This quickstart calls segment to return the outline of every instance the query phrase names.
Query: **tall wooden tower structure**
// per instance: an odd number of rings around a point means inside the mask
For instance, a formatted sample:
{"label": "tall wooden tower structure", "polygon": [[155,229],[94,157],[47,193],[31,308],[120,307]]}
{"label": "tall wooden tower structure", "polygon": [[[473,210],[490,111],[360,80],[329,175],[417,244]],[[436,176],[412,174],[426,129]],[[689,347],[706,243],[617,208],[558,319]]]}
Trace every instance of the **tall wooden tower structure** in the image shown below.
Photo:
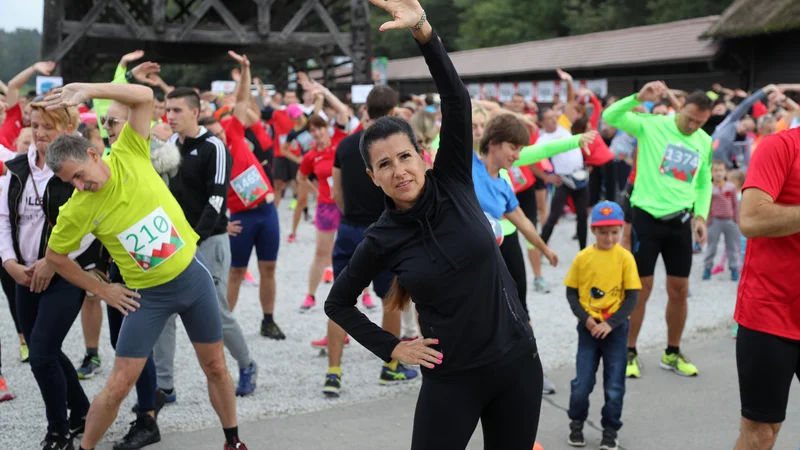
{"label": "tall wooden tower structure", "polygon": [[88,79],[104,62],[116,62],[122,54],[140,48],[146,51],[147,59],[163,63],[229,64],[228,49],[247,54],[252,63],[269,68],[274,73],[286,73],[291,59],[298,62],[314,57],[329,80],[333,77],[333,56],[349,56],[353,65],[353,83],[366,84],[371,82],[371,54],[368,0],[45,0],[41,58],[58,62],[65,82]]}

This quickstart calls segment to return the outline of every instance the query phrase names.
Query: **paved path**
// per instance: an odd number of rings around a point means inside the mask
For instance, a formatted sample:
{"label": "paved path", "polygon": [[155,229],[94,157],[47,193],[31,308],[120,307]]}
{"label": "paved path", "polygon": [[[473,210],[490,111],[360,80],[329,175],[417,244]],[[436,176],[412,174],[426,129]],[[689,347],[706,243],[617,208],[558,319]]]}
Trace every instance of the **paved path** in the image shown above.
{"label": "paved path", "polygon": [[[621,448],[641,450],[654,449],[732,449],[738,434],[739,409],[738,384],[735,369],[735,341],[717,332],[703,340],[688,343],[694,361],[698,364],[701,375],[696,378],[683,378],[658,368],[659,351],[649,351],[642,356],[645,366],[644,378],[628,381],[623,417],[624,425],[620,434]],[[409,448],[416,394],[409,393],[394,399],[384,399],[317,412],[245,423],[240,426],[242,436],[246,438],[251,450],[276,449],[372,450]],[[539,441],[546,450],[571,449],[565,442],[569,423],[565,412],[569,398],[569,382],[574,375],[574,369],[566,368],[549,373],[559,390],[555,395],[545,397],[539,429]],[[223,440],[222,430],[216,428],[199,431],[164,435],[161,443],[147,448],[154,450],[218,450]],[[775,449],[800,449],[800,385],[794,382],[787,418]],[[597,448],[601,435],[599,424],[602,393],[599,382],[592,399],[591,417],[585,432],[589,448]],[[472,450],[483,449],[479,428],[468,448]],[[104,450],[112,448],[108,445],[97,448]]]}

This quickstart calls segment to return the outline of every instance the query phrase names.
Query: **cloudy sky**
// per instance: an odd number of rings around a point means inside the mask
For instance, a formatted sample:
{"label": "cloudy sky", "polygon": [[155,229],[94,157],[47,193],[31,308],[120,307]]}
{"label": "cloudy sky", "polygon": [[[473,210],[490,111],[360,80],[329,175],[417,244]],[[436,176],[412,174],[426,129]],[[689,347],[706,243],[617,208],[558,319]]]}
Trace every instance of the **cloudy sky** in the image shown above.
{"label": "cloudy sky", "polygon": [[[44,0],[0,0],[0,9],[7,12],[4,14],[0,14],[0,29],[8,31],[11,31],[17,28],[34,28],[41,31]],[[9,10],[12,13],[8,14]]]}

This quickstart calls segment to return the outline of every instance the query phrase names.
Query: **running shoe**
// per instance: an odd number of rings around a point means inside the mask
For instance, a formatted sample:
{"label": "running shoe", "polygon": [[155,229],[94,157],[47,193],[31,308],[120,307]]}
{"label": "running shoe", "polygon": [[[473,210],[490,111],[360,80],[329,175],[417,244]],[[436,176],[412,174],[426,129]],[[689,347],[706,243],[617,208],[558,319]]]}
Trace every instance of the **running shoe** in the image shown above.
{"label": "running shoe", "polygon": [[603,436],[599,448],[601,450],[617,450],[618,448],[617,432],[614,430],[606,428],[603,432]]}
{"label": "running shoe", "polygon": [[333,373],[327,373],[323,389],[323,394],[330,398],[337,398],[340,396],[341,386],[341,376]]}
{"label": "running shoe", "polygon": [[305,299],[301,307],[301,312],[307,311],[314,307],[316,303],[315,301],[315,297],[309,294],[305,297]]}
{"label": "running shoe", "polygon": [[78,378],[82,380],[85,380],[93,378],[95,374],[100,373],[101,363],[101,357],[98,355],[93,356],[86,354],[81,365],[77,370]]}
{"label": "running shoe", "polygon": [[628,354],[628,361],[626,369],[626,377],[631,378],[641,378],[641,365],[637,354],[629,351]]}
{"label": "running shoe", "polygon": [[702,253],[702,249],[699,243],[695,242],[693,246],[693,254],[698,254]]}
{"label": "running shoe", "polygon": [[535,292],[542,293],[549,293],[550,291],[549,285],[543,277],[536,277],[534,280],[534,284]]}
{"label": "running shoe", "polygon": [[[317,340],[312,341],[311,345],[313,346],[311,347],[326,349],[328,345],[328,339],[326,335],[324,338]],[[350,343],[349,336],[346,335],[344,344],[349,345]]]}
{"label": "running shoe", "polygon": [[698,375],[698,370],[695,365],[694,365],[680,353],[668,355],[665,350],[663,354],[660,366],[663,369],[672,371],[679,375],[689,377]]}
{"label": "running shoe", "polygon": [[305,208],[303,212],[304,218],[305,222],[309,222],[313,221],[313,216],[308,212],[308,208]]}
{"label": "running shoe", "polygon": [[711,271],[711,274],[714,275],[724,272],[724,266],[720,265],[717,265],[716,267],[715,265]]}
{"label": "running shoe", "polygon": [[0,378],[0,402],[9,401],[15,399],[14,395],[9,392],[6,381],[5,380],[1,375]]}
{"label": "running shoe", "polygon": [[297,199],[292,199],[292,200],[289,205],[289,209],[291,210],[295,210],[297,206]]}
{"label": "running shoe", "polygon": [[570,422],[570,432],[567,443],[573,447],[584,447],[586,443],[583,433],[583,427],[584,423],[582,421],[574,420]]}
{"label": "running shoe", "polygon": [[258,372],[258,366],[254,360],[248,367],[240,368],[239,373],[240,377],[236,391],[236,396],[246,396],[252,394],[256,388]]}
{"label": "running shoe", "polygon": [[553,383],[544,375],[543,380],[543,394],[548,395],[552,395],[556,393],[555,387]]}
{"label": "running shoe", "polygon": [[258,282],[249,270],[245,272],[244,283],[251,286],[258,286]]}
{"label": "running shoe", "polygon": [[334,275],[332,267],[331,268],[330,266],[325,268],[324,274],[322,280],[323,283],[332,283],[334,280]]}
{"label": "running shoe", "polygon": [[71,438],[54,433],[48,433],[45,438],[40,444],[42,446],[42,450],[74,450],[73,440]]}
{"label": "running shoe", "polygon": [[223,448],[223,450],[247,450],[247,448],[244,443],[240,442],[238,442],[234,445],[233,445],[226,443]]}
{"label": "running shoe", "polygon": [[119,441],[114,444],[113,450],[137,450],[154,443],[160,442],[161,438],[159,428],[155,419],[149,415],[144,414],[137,416],[136,420],[130,423],[131,426],[128,433]]}
{"label": "running shoe", "polygon": [[262,320],[260,334],[265,337],[276,340],[285,340],[286,336],[279,327],[274,321],[268,323]]}
{"label": "running shoe", "polygon": [[27,344],[21,344],[19,348],[20,360],[23,364],[29,362],[29,349]]}
{"label": "running shoe", "polygon": [[[166,404],[176,403],[177,399],[177,394],[175,389],[174,388],[169,392],[163,388],[157,387],[157,390],[166,395]],[[158,400],[158,396],[160,395],[157,391],[157,402]]]}
{"label": "running shoe", "polygon": [[731,269],[731,280],[734,281],[739,281],[740,275],[739,276],[739,271],[736,269]]}
{"label": "running shoe", "polygon": [[418,373],[416,370],[407,366],[403,362],[398,362],[397,367],[394,371],[388,365],[383,365],[379,381],[380,384],[385,385],[390,385],[397,384],[412,380],[417,377]]}
{"label": "running shoe", "polygon": [[702,279],[703,280],[710,280],[712,275],[712,270],[707,268],[705,268],[703,272]]}
{"label": "running shoe", "polygon": [[363,305],[369,310],[373,309],[376,306],[373,301],[370,294],[363,294],[362,299]]}
{"label": "running shoe", "polygon": [[69,417],[69,432],[71,437],[74,438],[81,435],[85,432],[86,420],[86,416],[80,417]]}
{"label": "running shoe", "polygon": [[732,338],[735,339],[737,338],[739,326],[738,323],[735,323],[732,329]]}
{"label": "running shoe", "polygon": [[296,240],[296,235],[295,233],[291,233],[287,238],[287,242],[290,243],[294,243]]}

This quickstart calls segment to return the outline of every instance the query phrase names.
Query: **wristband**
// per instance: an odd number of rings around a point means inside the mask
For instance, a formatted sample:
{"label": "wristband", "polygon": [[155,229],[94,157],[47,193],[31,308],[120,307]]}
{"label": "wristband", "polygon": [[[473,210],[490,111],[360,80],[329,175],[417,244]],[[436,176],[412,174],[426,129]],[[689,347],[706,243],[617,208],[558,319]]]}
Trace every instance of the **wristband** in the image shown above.
{"label": "wristband", "polygon": [[410,28],[415,31],[419,31],[427,20],[426,12],[423,9],[423,13],[418,24],[414,27]]}

